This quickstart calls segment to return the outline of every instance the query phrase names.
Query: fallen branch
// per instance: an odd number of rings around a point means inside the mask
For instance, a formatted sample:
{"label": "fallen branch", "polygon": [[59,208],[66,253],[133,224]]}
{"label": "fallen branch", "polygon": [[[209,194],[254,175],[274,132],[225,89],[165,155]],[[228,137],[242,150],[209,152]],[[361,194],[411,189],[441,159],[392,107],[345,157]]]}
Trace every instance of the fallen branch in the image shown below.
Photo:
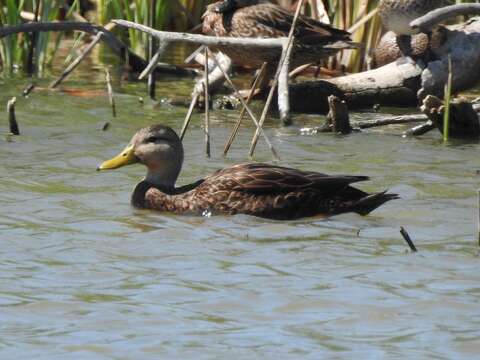
{"label": "fallen branch", "polygon": [[[21,33],[56,31],[79,31],[96,35],[101,32],[103,34],[102,39],[117,56],[128,64],[134,72],[141,72],[147,65],[146,61],[128,49],[129,48],[111,32],[107,30],[108,25],[104,27],[85,22],[71,21],[63,21],[61,22],[46,22],[28,23],[12,26],[4,26],[0,27],[0,38],[14,34]],[[169,73],[177,75],[195,75],[196,72],[166,64],[158,64],[157,70],[165,73]]]}
{"label": "fallen branch", "polygon": [[395,125],[419,122],[424,122],[428,120],[427,116],[423,114],[415,114],[411,115],[407,115],[387,117],[375,120],[360,121],[352,122],[353,127],[363,129],[384,126],[391,125]]}

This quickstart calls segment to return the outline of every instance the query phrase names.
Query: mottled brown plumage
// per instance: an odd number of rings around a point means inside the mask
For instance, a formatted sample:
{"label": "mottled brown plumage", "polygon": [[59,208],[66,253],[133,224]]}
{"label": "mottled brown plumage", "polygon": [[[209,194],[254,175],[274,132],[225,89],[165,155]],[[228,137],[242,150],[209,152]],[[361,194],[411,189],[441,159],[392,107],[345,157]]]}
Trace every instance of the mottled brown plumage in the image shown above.
{"label": "mottled brown plumage", "polygon": [[[378,7],[378,13],[382,20],[383,25],[386,29],[395,33],[397,37],[396,41],[401,53],[405,56],[410,56],[415,57],[418,53],[416,55],[415,42],[413,49],[411,42],[411,35],[417,34],[419,30],[410,27],[410,23],[414,20],[437,8],[453,5],[456,1],[452,0],[380,0]],[[431,33],[428,33],[427,51],[429,50],[431,37]],[[426,52],[427,58],[433,55]]]}
{"label": "mottled brown plumage", "polygon": [[132,203],[135,207],[152,209],[180,214],[221,214],[225,215],[244,214],[273,219],[294,219],[318,215],[333,215],[346,212],[356,212],[364,216],[387,201],[398,198],[396,194],[377,193],[368,194],[349,185],[353,183],[368,180],[366,176],[330,175],[260,163],[242,164],[220,170],[194,183],[181,187],[174,187],[183,161],[183,147],[177,135],[171,128],[159,124],[140,130],[135,134],[127,148],[118,156],[101,164],[99,170],[111,169],[138,162],[145,164],[148,170],[146,178],[137,185],[132,195]]}
{"label": "mottled brown plumage", "polygon": [[[285,9],[268,1],[254,0],[226,0],[209,5],[203,17],[203,32],[208,35],[224,37],[265,38],[287,37],[293,21],[293,15]],[[329,25],[304,16],[300,16],[295,30],[295,46],[291,61],[292,67],[307,63],[313,63],[332,55],[343,49],[358,48],[358,44],[350,42],[350,34],[346,31],[334,28]],[[249,49],[223,46],[218,48],[230,57],[237,64],[246,66],[259,67],[265,62],[275,65],[281,54],[281,49]]]}

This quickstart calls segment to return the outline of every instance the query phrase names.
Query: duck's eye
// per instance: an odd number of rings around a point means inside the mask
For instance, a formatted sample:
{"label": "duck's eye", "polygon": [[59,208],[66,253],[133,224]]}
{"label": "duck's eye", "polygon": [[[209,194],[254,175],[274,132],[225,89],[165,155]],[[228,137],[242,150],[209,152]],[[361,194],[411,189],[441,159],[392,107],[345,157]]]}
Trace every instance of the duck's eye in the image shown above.
{"label": "duck's eye", "polygon": [[145,141],[147,143],[154,143],[158,141],[159,139],[160,138],[153,136],[148,137]]}

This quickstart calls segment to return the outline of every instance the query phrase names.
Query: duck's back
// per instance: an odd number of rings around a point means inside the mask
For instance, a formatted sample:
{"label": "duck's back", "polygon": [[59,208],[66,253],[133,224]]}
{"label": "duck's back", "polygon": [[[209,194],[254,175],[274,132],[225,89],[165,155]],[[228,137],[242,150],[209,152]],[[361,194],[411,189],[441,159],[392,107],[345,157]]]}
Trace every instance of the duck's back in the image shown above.
{"label": "duck's back", "polygon": [[222,214],[226,215],[245,214],[274,219],[294,219],[318,215],[330,215],[352,211],[362,214],[366,214],[390,199],[396,198],[396,194],[387,194],[381,193],[370,195],[348,185],[355,182],[367,180],[365,176],[331,176],[315,172],[304,171],[267,164],[241,164],[221,170],[207,177],[196,187],[181,194],[168,195],[156,189],[150,189],[146,194],[148,207],[159,210],[180,213],[207,214]]}
{"label": "duck's back", "polygon": [[[267,38],[287,37],[293,21],[293,15],[283,8],[277,5],[269,3],[262,3],[248,6],[225,13],[218,13],[214,11],[214,4],[208,7],[203,20],[203,34],[222,37]],[[326,55],[329,56],[341,49],[341,45],[336,51],[321,51],[322,46],[339,42],[345,42],[344,48],[351,48],[349,33],[307,17],[300,16],[296,27],[295,36],[299,63],[312,62],[318,60]],[[236,47],[221,47],[220,49],[232,58],[236,63],[254,66],[259,66],[265,61],[269,62],[278,59],[280,49],[248,49]],[[303,47],[311,47],[303,51],[299,50]]]}

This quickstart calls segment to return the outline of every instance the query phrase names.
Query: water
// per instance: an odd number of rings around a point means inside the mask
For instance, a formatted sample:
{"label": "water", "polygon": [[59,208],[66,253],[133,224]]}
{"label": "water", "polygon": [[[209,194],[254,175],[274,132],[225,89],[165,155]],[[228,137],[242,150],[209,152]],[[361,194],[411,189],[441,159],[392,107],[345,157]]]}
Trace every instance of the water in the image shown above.
{"label": "water", "polygon": [[[1,249],[0,272],[0,358],[71,359],[222,359],[301,359],[337,358],[400,359],[473,359],[480,352],[480,279],[475,232],[475,213],[479,143],[457,143],[444,146],[437,132],[417,139],[402,139],[403,126],[372,130],[341,138],[326,134],[303,136],[298,127],[318,125],[318,116],[297,116],[297,128],[281,129],[270,119],[267,130],[285,165],[324,172],[370,175],[372,180],[359,186],[369,192],[388,188],[403,198],[386,204],[366,218],[351,213],[332,218],[283,222],[269,221],[246,216],[200,218],[134,210],[129,205],[130,192],[145,170],[140,166],[131,166],[112,172],[96,173],[95,165],[120,151],[137,128],[159,121],[179,130],[186,108],[137,101],[144,93],[144,84],[123,82],[114,74],[118,117],[112,121],[100,70],[89,70],[68,80],[62,87],[93,91],[75,95],[38,89],[28,99],[18,98],[17,111],[22,135],[9,142],[0,137],[0,229]],[[185,140],[186,159],[180,182],[184,184],[222,167],[247,160],[246,151],[253,129],[251,125],[243,128],[228,158],[221,157],[221,149],[238,113],[217,110],[212,114],[213,158],[208,161],[203,154],[202,114],[196,114]],[[180,97],[189,94],[191,82],[165,79],[157,86],[161,97]],[[0,104],[20,92],[27,82],[19,79],[12,81],[1,80]],[[398,227],[406,226],[420,251],[417,255],[408,253]],[[270,162],[271,156],[261,140],[256,159]],[[113,122],[110,131],[99,130],[104,121]],[[373,114],[363,113],[356,116],[369,119]]]}

